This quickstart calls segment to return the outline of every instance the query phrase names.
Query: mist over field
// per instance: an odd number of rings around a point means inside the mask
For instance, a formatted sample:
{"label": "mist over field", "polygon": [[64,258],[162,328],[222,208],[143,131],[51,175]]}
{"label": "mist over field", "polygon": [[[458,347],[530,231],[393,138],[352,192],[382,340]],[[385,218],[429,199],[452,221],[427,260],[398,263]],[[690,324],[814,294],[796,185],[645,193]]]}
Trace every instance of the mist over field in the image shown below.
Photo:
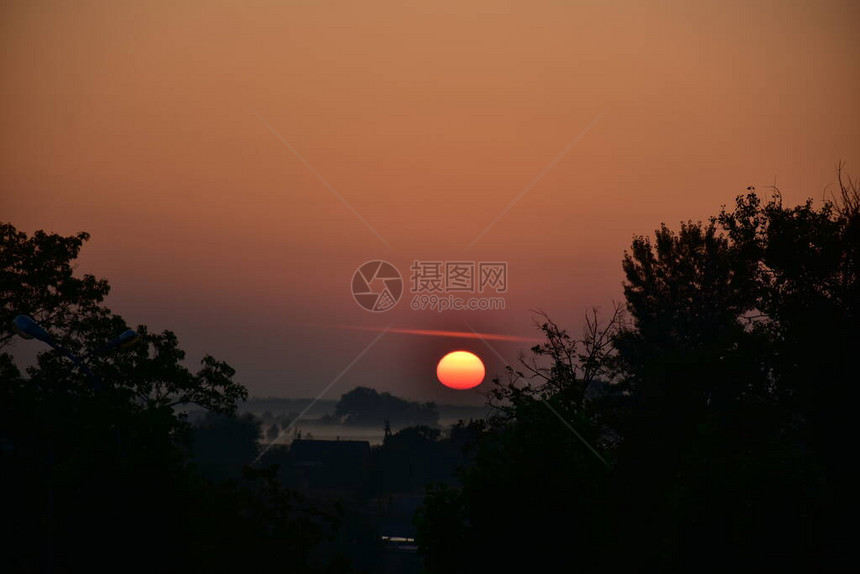
{"label": "mist over field", "polygon": [[[381,418],[379,424],[375,425],[338,423],[327,418],[335,414],[337,400],[319,400],[295,398],[251,397],[237,409],[239,413],[250,413],[262,421],[263,441],[281,444],[288,444],[301,433],[301,437],[306,439],[329,440],[359,440],[368,441],[373,445],[382,444],[385,434],[385,418]],[[486,417],[491,410],[486,406],[474,407],[469,406],[441,404],[437,406],[439,416],[437,426],[444,431],[460,421],[467,422]],[[279,432],[275,441],[266,436],[266,431],[273,424],[291,428],[288,432]],[[391,424],[391,431],[396,432],[408,426],[408,424]],[[312,403],[313,405],[299,420],[298,415]]]}

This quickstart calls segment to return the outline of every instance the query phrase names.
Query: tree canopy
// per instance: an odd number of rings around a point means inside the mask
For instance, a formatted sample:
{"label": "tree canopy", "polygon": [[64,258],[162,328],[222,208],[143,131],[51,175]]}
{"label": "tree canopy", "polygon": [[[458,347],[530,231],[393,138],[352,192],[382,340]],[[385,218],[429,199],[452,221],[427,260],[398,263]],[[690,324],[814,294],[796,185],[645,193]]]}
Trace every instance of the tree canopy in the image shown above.
{"label": "tree canopy", "polygon": [[562,564],[586,571],[761,570],[797,571],[840,568],[848,564],[857,476],[848,453],[853,452],[852,413],[858,406],[856,350],[858,346],[858,250],[860,246],[860,200],[856,183],[840,173],[840,191],[830,200],[787,207],[777,189],[767,201],[752,188],[707,222],[683,222],[676,231],[663,224],[652,237],[636,237],[623,259],[625,305],[600,326],[595,313],[589,314],[583,337],[573,337],[544,315],[538,325],[547,340],[509,369],[507,380],[495,380],[489,399],[498,412],[476,441],[473,462],[460,470],[460,486],[431,488],[416,522],[429,573]]}
{"label": "tree canopy", "polygon": [[[206,570],[215,572],[268,568],[274,565],[296,572],[345,571],[324,561],[311,561],[311,550],[332,536],[338,518],[317,510],[277,483],[272,469],[241,469],[256,455],[257,422],[233,417],[238,403],[247,397],[247,390],[233,379],[235,371],[226,363],[206,354],[194,372],[186,366],[185,355],[174,332],[151,333],[144,325],[138,325],[136,345],[105,350],[105,345],[129,326],[103,303],[110,290],[107,280],[75,273],[75,260],[89,236],[84,232],[69,237],[38,231],[29,236],[9,224],[0,224],[0,457],[5,517],[16,528],[7,534],[5,562],[15,571],[81,572]],[[61,351],[46,346],[23,374],[9,352],[16,340],[11,321],[19,314],[29,315],[47,331],[57,346],[81,358],[89,368],[81,369]],[[213,414],[193,436],[184,409],[199,406]],[[242,430],[230,435],[229,453],[219,452],[210,442],[227,428]]]}

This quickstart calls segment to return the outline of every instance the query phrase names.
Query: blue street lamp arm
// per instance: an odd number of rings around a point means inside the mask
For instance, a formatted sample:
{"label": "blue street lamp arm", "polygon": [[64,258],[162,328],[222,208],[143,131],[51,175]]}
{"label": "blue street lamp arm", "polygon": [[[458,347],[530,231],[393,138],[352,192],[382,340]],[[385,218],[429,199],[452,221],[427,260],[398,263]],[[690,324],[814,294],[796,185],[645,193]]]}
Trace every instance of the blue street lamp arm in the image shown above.
{"label": "blue street lamp arm", "polygon": [[49,333],[45,330],[29,316],[25,315],[18,315],[13,321],[13,327],[19,335],[26,339],[30,339],[34,338],[43,342],[55,349],[58,349],[58,347]]}
{"label": "blue street lamp arm", "polygon": [[34,338],[45,343],[62,354],[70,360],[100,386],[100,378],[86,365],[85,360],[96,354],[103,353],[121,347],[136,343],[139,339],[138,334],[130,328],[100,348],[85,355],[83,359],[58,345],[47,331],[27,315],[18,315],[13,321],[13,326],[19,335],[27,339]]}
{"label": "blue street lamp arm", "polygon": [[128,329],[115,338],[99,348],[88,353],[84,357],[84,359],[107,352],[111,350],[126,347],[134,344],[138,342],[140,336],[132,329]]}

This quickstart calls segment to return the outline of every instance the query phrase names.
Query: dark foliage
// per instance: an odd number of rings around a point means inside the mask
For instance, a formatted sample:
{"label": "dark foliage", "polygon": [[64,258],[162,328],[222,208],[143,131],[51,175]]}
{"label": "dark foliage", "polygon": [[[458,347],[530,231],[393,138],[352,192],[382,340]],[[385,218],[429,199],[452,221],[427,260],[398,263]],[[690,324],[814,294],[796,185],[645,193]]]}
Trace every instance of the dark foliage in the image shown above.
{"label": "dark foliage", "polygon": [[[174,333],[151,334],[144,326],[137,326],[138,344],[101,354],[104,343],[128,328],[124,321],[101,303],[110,289],[106,280],[75,276],[73,262],[88,235],[65,237],[39,232],[28,236],[3,223],[0,236],[0,348],[13,343],[12,318],[26,313],[45,326],[58,346],[85,359],[89,370],[79,368],[58,350],[46,348],[23,377],[8,353],[0,353],[0,483],[4,512],[4,563],[10,571],[33,572],[232,572],[276,567],[295,572],[344,572],[348,568],[340,561],[314,557],[315,548],[334,536],[339,517],[319,511],[277,483],[272,470],[241,470],[256,454],[257,423],[233,417],[238,402],[248,396],[245,388],[233,381],[233,368],[207,355],[196,373],[183,366],[185,356]],[[177,407],[203,407],[211,413],[194,437],[185,417]],[[222,450],[212,444],[213,439],[222,443]],[[195,445],[199,458],[190,458]]]}
{"label": "dark foliage", "polygon": [[778,192],[765,204],[753,190],[707,223],[684,223],[677,232],[663,225],[652,238],[638,237],[624,258],[626,314],[614,313],[602,328],[591,314],[583,338],[575,339],[548,319],[539,325],[547,339],[491,390],[490,399],[498,413],[476,441],[473,463],[461,471],[459,485],[430,489],[416,524],[429,573],[469,572],[517,567],[539,570],[556,563],[580,571],[803,571],[856,570],[857,560],[851,553],[857,504],[853,416],[858,404],[858,338],[860,199],[855,183],[841,179],[839,196],[817,208],[811,203],[785,208]]}

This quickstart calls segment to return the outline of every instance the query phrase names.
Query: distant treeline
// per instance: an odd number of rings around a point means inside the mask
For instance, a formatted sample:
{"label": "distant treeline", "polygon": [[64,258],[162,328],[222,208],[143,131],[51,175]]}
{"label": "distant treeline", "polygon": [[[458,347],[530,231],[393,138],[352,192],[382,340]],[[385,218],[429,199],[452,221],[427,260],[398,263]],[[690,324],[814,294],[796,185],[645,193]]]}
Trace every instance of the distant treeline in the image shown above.
{"label": "distant treeline", "polygon": [[[339,400],[319,400],[301,419],[321,423],[340,424],[352,426],[366,426],[383,429],[386,421],[395,429],[413,425],[437,426],[442,421],[466,420],[486,416],[487,406],[454,405],[416,402],[401,398],[386,392],[380,392],[364,387],[358,387],[341,396]],[[261,418],[264,423],[286,426],[315,400],[309,398],[251,397],[238,408],[239,413],[251,413]]]}
{"label": "distant treeline", "polygon": [[438,426],[439,416],[437,405],[432,402],[419,403],[403,399],[386,392],[381,393],[368,387],[358,387],[343,395],[335,407],[334,414],[328,419],[333,422],[346,425],[365,426],[379,425],[386,426],[399,426],[424,425],[433,427]]}

